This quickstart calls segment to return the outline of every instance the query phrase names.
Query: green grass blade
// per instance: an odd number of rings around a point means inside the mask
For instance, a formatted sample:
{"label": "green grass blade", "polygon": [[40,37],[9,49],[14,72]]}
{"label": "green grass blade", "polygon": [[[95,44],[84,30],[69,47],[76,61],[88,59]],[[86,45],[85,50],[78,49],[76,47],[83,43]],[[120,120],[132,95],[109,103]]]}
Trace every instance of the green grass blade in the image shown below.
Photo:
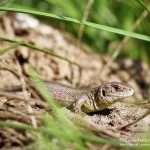
{"label": "green grass blade", "polygon": [[0,7],[0,11],[10,11],[14,12],[27,13],[29,14],[42,16],[58,19],[70,22],[75,22],[73,23],[81,24],[95,28],[103,30],[114,33],[122,35],[131,37],[142,40],[146,41],[150,41],[150,37],[149,36],[136,33],[123,30],[107,26],[94,23],[93,23],[86,21],[80,21],[80,20],[68,17],[56,15],[54,14],[48,13],[37,11],[24,9],[14,8],[4,7]]}
{"label": "green grass blade", "polygon": [[9,51],[10,50],[15,48],[19,46],[20,44],[19,43],[15,43],[5,48],[1,49],[0,50],[0,55],[1,55]]}
{"label": "green grass blade", "polygon": [[[8,127],[13,128],[19,130],[26,130],[33,131],[45,134],[51,135],[55,135],[57,131],[58,133],[58,134],[67,138],[66,133],[60,130],[61,131],[56,130],[52,127],[48,128],[46,127],[42,127],[34,128],[33,126],[29,125],[22,125],[14,124],[7,122],[0,121],[0,127]],[[100,144],[108,144],[115,147],[122,147],[120,144],[121,143],[116,141],[104,139],[102,138],[98,138],[93,136],[93,137],[91,136],[80,134],[79,137],[81,140],[90,142]],[[123,146],[123,147],[127,147],[128,146]]]}
{"label": "green grass blade", "polygon": [[42,48],[40,48],[32,44],[21,41],[9,39],[4,37],[0,37],[0,41],[5,41],[13,43],[16,43],[12,45],[11,46],[0,50],[0,54],[2,54],[13,48],[17,47],[18,46],[24,46],[32,49],[35,50],[48,54],[61,59],[77,66],[80,67],[78,63],[77,65],[77,63],[72,61],[67,58],[60,55],[51,50],[47,50]]}
{"label": "green grass blade", "polygon": [[[60,109],[56,102],[53,100],[48,91],[48,90],[42,81],[40,80],[38,75],[35,70],[31,67],[29,67],[28,72],[28,73],[31,77],[37,89],[43,97],[55,111],[56,114],[59,121],[58,123],[61,124],[62,132],[63,130],[65,134],[71,141],[75,141],[74,142],[78,148],[79,149],[84,149],[84,145],[81,139],[77,133],[78,133],[78,128],[76,128],[72,122],[66,117]],[[59,137],[59,134],[57,134],[57,137]],[[51,119],[50,123],[52,121]],[[56,129],[59,130],[59,129],[60,128]]]}

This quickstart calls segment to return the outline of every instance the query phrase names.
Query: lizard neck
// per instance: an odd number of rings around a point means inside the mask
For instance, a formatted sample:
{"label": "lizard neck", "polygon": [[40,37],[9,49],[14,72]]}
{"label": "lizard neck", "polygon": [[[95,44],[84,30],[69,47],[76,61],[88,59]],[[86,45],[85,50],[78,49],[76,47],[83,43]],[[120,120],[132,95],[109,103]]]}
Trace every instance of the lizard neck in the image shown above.
{"label": "lizard neck", "polygon": [[101,87],[101,86],[98,87],[96,87],[90,90],[86,93],[87,99],[83,105],[82,108],[83,111],[89,113],[89,112],[93,112],[102,110],[110,105],[115,102],[117,101],[108,101],[105,99],[106,98],[102,96],[100,91]]}

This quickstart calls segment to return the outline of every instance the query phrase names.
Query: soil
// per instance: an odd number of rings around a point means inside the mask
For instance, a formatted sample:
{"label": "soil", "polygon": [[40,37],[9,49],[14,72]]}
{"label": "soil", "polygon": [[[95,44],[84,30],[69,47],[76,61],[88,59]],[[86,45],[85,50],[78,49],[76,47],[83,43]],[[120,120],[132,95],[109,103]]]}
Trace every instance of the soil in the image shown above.
{"label": "soil", "polygon": [[[0,73],[1,83],[0,87],[16,85],[20,84],[22,78],[19,80],[11,70],[20,74],[24,74],[27,70],[29,66],[33,66],[36,70],[42,80],[55,81],[76,87],[92,87],[100,85],[104,83],[115,81],[127,83],[129,85],[133,88],[135,92],[133,96],[116,103],[105,110],[87,115],[91,122],[101,127],[109,127],[113,129],[115,128],[115,132],[110,130],[110,133],[115,135],[116,138],[119,142],[121,140],[126,143],[136,143],[134,139],[140,136],[135,131],[141,131],[145,132],[149,130],[150,120],[148,115],[144,118],[130,126],[123,129],[123,127],[143,116],[148,110],[149,87],[150,79],[150,70],[148,64],[142,60],[134,61],[131,58],[127,57],[117,61],[113,61],[109,67],[105,67],[107,63],[112,57],[108,55],[101,55],[94,52],[86,45],[82,43],[80,46],[77,45],[78,41],[69,34],[56,29],[49,25],[43,24],[36,19],[25,14],[6,13],[1,17],[0,24],[0,36],[33,44],[42,49],[45,49],[50,52],[55,53],[60,56],[69,59],[74,64],[54,56],[24,46],[20,46],[10,50],[0,56]],[[33,112],[38,115],[48,111],[46,102],[40,101],[30,101],[28,105],[24,100],[15,99],[9,99],[5,97],[1,97],[0,101],[2,105],[6,104],[9,108],[13,108],[13,111],[5,107],[0,107],[0,121],[10,122],[16,124],[31,124],[29,116],[24,117],[22,116],[29,113],[29,104]],[[35,135],[30,131],[18,131],[11,128],[5,128],[0,129],[0,148],[20,148],[35,139]],[[12,44],[12,43],[4,41],[0,41],[0,49],[6,48]],[[16,113],[22,113],[19,117]],[[40,126],[40,121],[36,123]],[[113,138],[107,137],[109,139]]]}

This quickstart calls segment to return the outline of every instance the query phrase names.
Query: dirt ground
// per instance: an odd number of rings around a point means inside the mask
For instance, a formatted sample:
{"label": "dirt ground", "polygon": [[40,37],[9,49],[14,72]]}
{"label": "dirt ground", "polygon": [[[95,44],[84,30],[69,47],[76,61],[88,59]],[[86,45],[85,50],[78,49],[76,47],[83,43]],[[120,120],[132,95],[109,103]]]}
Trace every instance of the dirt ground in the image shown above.
{"label": "dirt ground", "polygon": [[[108,82],[117,81],[126,83],[132,87],[135,92],[133,96],[116,103],[105,110],[87,115],[93,124],[96,124],[96,127],[109,127],[113,129],[108,132],[114,134],[116,139],[121,140],[126,143],[137,143],[132,139],[136,139],[139,135],[135,132],[140,130],[145,132],[149,130],[150,122],[149,116],[147,114],[149,106],[147,102],[150,96],[149,97],[150,70],[148,65],[143,60],[135,61],[129,58],[125,58],[116,62],[112,62],[110,66],[106,67],[106,65],[111,58],[111,56],[99,55],[92,51],[88,46],[84,44],[77,46],[77,40],[67,33],[62,32],[48,25],[40,23],[39,21],[24,14],[19,14],[7,13],[0,19],[0,36],[33,44],[40,48],[56,53],[62,57],[68,58],[70,61],[76,64],[72,64],[67,61],[61,59],[24,46],[17,47],[12,50],[7,52],[0,56],[0,76],[1,82],[0,87],[15,85],[18,85],[22,79],[19,80],[12,71],[20,73],[24,73],[31,64],[34,68],[35,67],[42,80],[55,81],[67,84],[76,87],[94,87]],[[0,148],[22,147],[28,141],[34,140],[34,135],[28,131],[24,131],[20,132],[10,128],[3,128],[0,132]],[[30,119],[28,118],[22,118],[5,107],[0,107],[0,120],[20,124],[31,124]],[[28,111],[27,104],[23,101],[17,99],[9,100],[5,97],[1,97],[0,101],[2,104],[6,104],[11,107],[23,113]],[[41,113],[45,111],[43,102],[32,102],[31,100],[30,105],[34,113]],[[10,43],[5,41],[0,41],[0,49],[10,46]],[[144,115],[147,116],[131,125],[128,125]],[[101,134],[96,136],[102,136]],[[112,137],[106,137],[112,139]]]}

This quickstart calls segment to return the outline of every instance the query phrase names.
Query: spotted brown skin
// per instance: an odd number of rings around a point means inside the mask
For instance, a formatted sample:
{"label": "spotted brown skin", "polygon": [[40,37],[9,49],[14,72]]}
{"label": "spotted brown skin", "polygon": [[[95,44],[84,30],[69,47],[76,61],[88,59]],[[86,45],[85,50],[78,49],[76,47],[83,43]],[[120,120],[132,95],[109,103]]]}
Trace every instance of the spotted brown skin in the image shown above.
{"label": "spotted brown skin", "polygon": [[[123,98],[133,95],[134,91],[132,88],[127,85],[123,83],[117,82],[110,82],[99,86],[94,88],[86,88],[88,89],[80,88],[75,88],[59,83],[54,82],[44,81],[44,84],[47,88],[49,92],[52,96],[54,100],[55,100],[63,106],[68,107],[74,106],[73,107],[75,111],[75,112],[80,113],[84,112],[86,113],[98,111],[104,109],[113,103]],[[11,87],[1,88],[0,91],[19,93],[19,95],[22,91],[21,88],[22,90],[21,86],[15,86]]]}

